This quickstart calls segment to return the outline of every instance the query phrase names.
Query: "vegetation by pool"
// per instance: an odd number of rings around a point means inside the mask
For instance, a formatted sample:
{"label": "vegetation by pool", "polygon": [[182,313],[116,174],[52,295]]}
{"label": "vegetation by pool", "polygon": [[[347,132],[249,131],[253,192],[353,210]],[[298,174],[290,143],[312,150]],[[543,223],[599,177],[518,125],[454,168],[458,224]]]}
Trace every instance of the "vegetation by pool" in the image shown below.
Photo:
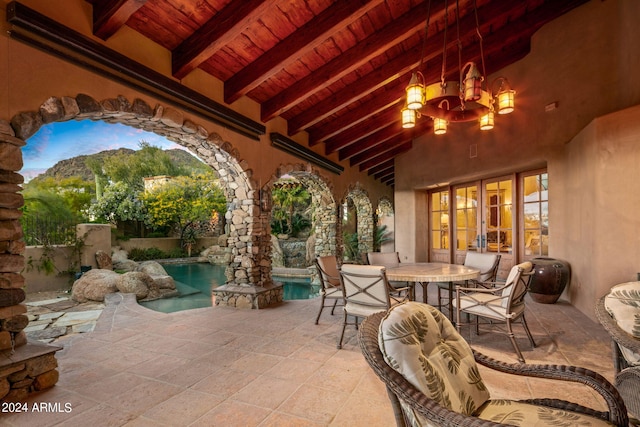
{"label": "vegetation by pool", "polygon": [[[225,283],[225,266],[214,265],[206,263],[187,263],[185,264],[167,264],[163,265],[168,274],[174,278],[180,296],[141,303],[144,307],[157,311],[168,313],[179,311],[212,306],[212,289]],[[274,276],[273,281],[283,282],[284,300],[308,299],[318,296],[319,287],[311,284],[309,278],[278,277]]]}

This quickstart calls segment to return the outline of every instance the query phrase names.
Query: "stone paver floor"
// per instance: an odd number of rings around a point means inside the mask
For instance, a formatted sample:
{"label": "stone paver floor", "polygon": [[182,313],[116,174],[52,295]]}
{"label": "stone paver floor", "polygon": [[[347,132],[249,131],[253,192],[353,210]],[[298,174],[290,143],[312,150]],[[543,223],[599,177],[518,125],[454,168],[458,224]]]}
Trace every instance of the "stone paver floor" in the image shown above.
{"label": "stone paver floor", "polygon": [[[133,295],[114,294],[109,296],[92,332],[75,333],[82,325],[73,313],[86,312],[85,324],[90,324],[100,306],[62,306],[72,303],[54,297],[30,306],[29,312],[41,311],[35,321],[50,322],[48,328],[66,328],[67,334],[56,338],[55,344],[64,348],[56,354],[60,376],[57,386],[28,398],[27,405],[48,405],[50,411],[0,414],[0,425],[15,426],[257,426],[326,426],[373,427],[394,425],[393,414],[384,386],[367,365],[358,348],[355,328],[347,328],[343,350],[336,350],[336,342],[341,326],[342,314],[338,309],[334,317],[325,309],[318,325],[314,325],[319,299],[288,301],[278,306],[261,310],[239,310],[221,307],[206,308],[167,314],[152,311],[138,305]],[[612,381],[613,371],[608,335],[601,326],[564,301],[550,306],[527,301],[527,319],[538,346],[532,350],[523,331],[516,326],[517,339],[528,363],[561,364],[583,366],[597,371]],[[605,409],[604,403],[589,389],[577,384],[520,377],[490,372],[482,368],[481,372],[493,398],[517,398],[544,397],[568,399],[599,409]],[[463,336],[478,350],[497,359],[515,363],[516,357],[507,338],[486,332],[478,336],[463,329]],[[68,315],[68,321],[56,327]]]}
{"label": "stone paver floor", "polygon": [[50,344],[60,337],[64,336],[93,331],[97,321],[105,307],[104,303],[96,302],[89,302],[80,304],[72,300],[69,294],[54,292],[44,292],[29,295],[25,302],[29,319],[29,325],[25,328],[25,332],[30,340],[37,340]]}

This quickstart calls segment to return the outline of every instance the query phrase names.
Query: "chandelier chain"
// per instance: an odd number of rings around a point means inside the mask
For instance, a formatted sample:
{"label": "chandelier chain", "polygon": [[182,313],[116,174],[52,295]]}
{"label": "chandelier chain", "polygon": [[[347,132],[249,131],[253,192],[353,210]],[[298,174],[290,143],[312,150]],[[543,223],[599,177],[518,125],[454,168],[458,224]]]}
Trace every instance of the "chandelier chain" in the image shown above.
{"label": "chandelier chain", "polygon": [[444,87],[445,83],[446,60],[447,40],[448,18],[448,0],[445,0],[445,13],[444,17],[445,21],[444,26],[444,33],[443,50],[443,54],[441,74],[441,83]]}

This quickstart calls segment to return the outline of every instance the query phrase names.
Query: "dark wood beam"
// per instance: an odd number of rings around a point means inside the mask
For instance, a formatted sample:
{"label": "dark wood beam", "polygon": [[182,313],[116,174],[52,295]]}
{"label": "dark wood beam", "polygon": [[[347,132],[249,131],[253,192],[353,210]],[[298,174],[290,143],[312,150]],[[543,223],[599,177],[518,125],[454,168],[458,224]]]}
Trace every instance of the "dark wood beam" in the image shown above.
{"label": "dark wood beam", "polygon": [[368,152],[373,148],[395,136],[402,133],[403,129],[399,120],[393,120],[384,127],[373,134],[358,140],[357,142],[339,150],[339,160],[341,161],[349,159],[363,152]]}
{"label": "dark wood beam", "polygon": [[391,106],[385,110],[374,115],[354,126],[352,126],[324,141],[325,145],[325,154],[330,154],[349,145],[362,138],[372,134],[381,129],[394,120],[397,121],[400,116],[401,102]]}
{"label": "dark wood beam", "polygon": [[359,171],[362,172],[372,168],[385,162],[405,152],[409,151],[412,147],[412,141],[409,141],[391,150],[372,158],[365,162],[359,165]]}
{"label": "dark wood beam", "polygon": [[350,158],[350,166],[356,166],[372,158],[389,151],[407,142],[412,140],[412,138],[402,134],[397,134],[371,148],[368,149]]}
{"label": "dark wood beam", "polygon": [[392,176],[382,179],[381,180],[382,183],[387,185],[390,186],[394,186],[395,179],[394,176]]}
{"label": "dark wood beam", "polygon": [[[347,2],[337,2],[327,8],[304,25],[242,69],[226,81],[224,87],[224,98],[226,103],[230,104],[238,99],[284,68],[300,58],[304,53],[313,49],[332,35],[343,30],[349,25],[361,18],[367,12],[382,2],[382,0],[351,0]],[[267,118],[263,116],[261,121],[265,122],[276,116]]]}
{"label": "dark wood beam", "polygon": [[[317,103],[311,108],[288,120],[289,134],[293,135],[306,127],[311,126],[338,111],[346,105],[357,101],[401,75],[405,74],[419,65],[422,48],[422,44],[418,43],[402,54],[389,61],[339,92]],[[428,38],[424,52],[424,62],[438,59],[435,69],[440,70],[442,43],[444,36],[444,30]],[[473,13],[460,20],[461,40],[476,38],[476,21]],[[480,9],[478,14],[496,19],[496,14],[501,18],[511,13],[511,9],[501,5],[497,6],[493,2],[491,5]],[[447,41],[448,64],[455,64],[451,69],[457,69],[457,40],[451,36]],[[478,43],[473,43],[462,51],[466,62],[471,54],[466,51],[477,51],[479,56]],[[485,41],[485,46],[492,41],[502,43],[495,38]],[[490,23],[486,23],[482,28],[488,28]],[[452,31],[455,27],[447,30]]]}
{"label": "dark wood beam", "polygon": [[[262,104],[261,118],[265,122],[286,111],[294,105],[307,98],[313,94],[328,87],[367,62],[380,55],[407,38],[407,37],[425,26],[426,6],[426,1],[391,22],[380,30],[375,32],[368,37],[306,76]],[[441,15],[444,9],[442,4],[434,7],[433,16]]]}
{"label": "dark wood beam", "polygon": [[402,124],[398,118],[389,122],[386,126],[375,133],[359,140],[355,143],[343,148],[338,151],[338,158],[341,160],[346,160],[365,153],[369,153],[381,144],[387,145],[388,140],[399,135],[407,141],[415,137],[416,134],[421,134],[425,133],[432,128],[432,124],[431,120],[420,120],[412,130],[402,129]]}
{"label": "dark wood beam", "polygon": [[392,168],[376,174],[374,174],[374,179],[379,179],[379,180],[387,178],[394,177],[394,172],[393,168]]}
{"label": "dark wood beam", "polygon": [[97,1],[93,2],[93,34],[103,40],[106,40],[118,31],[138,9],[144,5],[147,0],[106,0],[102,1]]}
{"label": "dark wood beam", "polygon": [[367,171],[368,175],[372,175],[376,173],[378,173],[384,170],[394,167],[394,161],[395,160],[391,159],[379,165],[372,168]]}
{"label": "dark wood beam", "polygon": [[268,12],[269,8],[275,7],[276,0],[244,0],[230,3],[178,46],[172,53],[172,75],[179,79],[183,78],[225,45],[235,39],[249,26],[263,14]]}
{"label": "dark wood beam", "polygon": [[[530,51],[530,37],[537,28],[525,20],[520,20],[513,34],[506,30],[499,31],[486,38],[493,42],[485,50],[485,58],[492,55],[496,57],[487,63],[487,73],[490,74],[499,70],[505,66],[525,56]],[[411,77],[409,72],[383,87],[376,90],[366,98],[366,109],[356,107],[336,118],[332,117],[327,126],[335,125],[339,123],[343,125],[356,121],[361,122],[382,109],[401,101],[404,97],[404,88]],[[440,81],[440,70],[436,65],[437,60],[433,60],[426,68],[431,71],[426,73],[425,78],[427,82]],[[463,50],[463,57],[469,60],[479,61],[479,54],[477,47],[471,46]],[[457,52],[453,52],[448,56],[447,63],[452,64],[446,74],[451,75],[457,71]],[[323,128],[324,122],[319,122],[311,132],[316,137],[315,128]],[[503,45],[500,40],[508,41],[507,46]]]}

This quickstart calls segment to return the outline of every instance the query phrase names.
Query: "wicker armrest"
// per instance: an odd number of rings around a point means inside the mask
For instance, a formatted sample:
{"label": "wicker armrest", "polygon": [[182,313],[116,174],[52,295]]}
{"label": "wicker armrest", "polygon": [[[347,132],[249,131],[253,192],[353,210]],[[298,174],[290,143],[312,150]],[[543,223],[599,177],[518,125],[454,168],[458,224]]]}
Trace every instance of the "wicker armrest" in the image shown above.
{"label": "wicker armrest", "polygon": [[606,295],[599,299],[596,305],[596,316],[601,324],[610,335],[612,339],[622,346],[636,353],[640,353],[640,340],[634,337],[619,327],[616,321],[607,311],[605,307],[605,301]]}
{"label": "wicker armrest", "polygon": [[[559,365],[517,364],[510,364],[498,361],[473,350],[476,361],[482,365],[498,371],[517,375],[582,383],[599,393],[607,404],[608,412],[589,410],[591,414],[618,425],[628,425],[628,417],[625,404],[617,389],[605,378],[597,372],[584,368],[571,366]],[[532,402],[556,402],[555,406],[562,407],[568,405],[563,409],[571,409],[576,407],[585,408],[573,403],[554,399],[536,399]]]}
{"label": "wicker armrest", "polygon": [[433,421],[435,425],[446,427],[468,426],[479,427],[494,427],[503,425],[454,412],[439,405],[425,395],[399,373],[389,366],[384,359],[376,340],[372,339],[368,340],[362,338],[366,335],[372,338],[377,336],[379,324],[386,313],[380,312],[367,317],[362,323],[358,330],[359,341],[362,352],[369,365],[380,378],[384,380],[394,410],[397,426],[407,426],[398,398],[402,400],[426,418]]}

